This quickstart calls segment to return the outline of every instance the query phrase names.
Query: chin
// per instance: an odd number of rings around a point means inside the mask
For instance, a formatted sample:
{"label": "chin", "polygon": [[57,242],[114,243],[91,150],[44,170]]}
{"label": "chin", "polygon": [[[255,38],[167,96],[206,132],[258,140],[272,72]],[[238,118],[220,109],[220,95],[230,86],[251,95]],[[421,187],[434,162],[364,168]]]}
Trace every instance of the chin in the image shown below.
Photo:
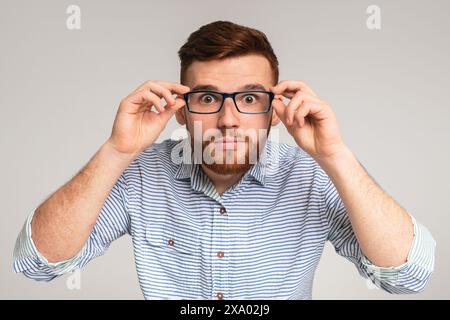
{"label": "chin", "polygon": [[[216,154],[214,149],[210,154],[209,152],[212,161],[204,161],[202,164],[214,172],[221,174],[235,174],[244,173],[249,170],[252,165],[249,160],[249,151],[247,146],[245,149],[235,150],[223,150],[222,154]],[[216,158],[220,157],[220,159]]]}
{"label": "chin", "polygon": [[218,164],[215,163],[211,164],[203,164],[203,165],[211,170],[216,173],[225,175],[230,174],[235,174],[244,173],[249,170],[252,165],[247,163],[245,164]]}

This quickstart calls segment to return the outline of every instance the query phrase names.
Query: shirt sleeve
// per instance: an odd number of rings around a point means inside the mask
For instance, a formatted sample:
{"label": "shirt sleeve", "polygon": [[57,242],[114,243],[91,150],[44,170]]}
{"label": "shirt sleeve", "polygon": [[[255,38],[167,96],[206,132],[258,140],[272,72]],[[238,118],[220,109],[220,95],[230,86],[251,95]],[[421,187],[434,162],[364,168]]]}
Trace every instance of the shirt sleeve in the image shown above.
{"label": "shirt sleeve", "polygon": [[116,182],[104,203],[100,213],[90,235],[81,250],[73,257],[67,260],[53,263],[49,262],[38,250],[35,245],[32,238],[31,225],[35,210],[30,213],[23,226],[17,238],[14,249],[13,256],[13,270],[17,273],[22,273],[29,278],[40,281],[50,281],[64,274],[83,267],[94,258],[104,254],[108,248],[111,242],[125,234],[130,234],[130,218],[128,212],[128,204],[127,185],[124,172]]}
{"label": "shirt sleeve", "polygon": [[434,259],[436,243],[430,232],[410,214],[414,227],[414,236],[412,245],[407,258],[407,262],[399,266],[387,267],[380,267],[373,264],[362,252],[352,228],[346,209],[340,196],[330,178],[323,172],[322,177],[324,184],[323,193],[324,201],[323,210],[328,222],[329,228],[328,239],[332,244],[336,252],[350,261],[357,267],[358,271],[363,277],[368,278],[379,288],[393,294],[404,294],[422,292],[431,278],[434,268]]}

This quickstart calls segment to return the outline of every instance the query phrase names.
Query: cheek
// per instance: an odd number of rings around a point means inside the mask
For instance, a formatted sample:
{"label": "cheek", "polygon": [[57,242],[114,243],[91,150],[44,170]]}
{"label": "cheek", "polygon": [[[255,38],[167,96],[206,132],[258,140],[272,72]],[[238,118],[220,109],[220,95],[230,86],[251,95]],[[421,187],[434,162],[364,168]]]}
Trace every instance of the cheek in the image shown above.
{"label": "cheek", "polygon": [[243,126],[244,125],[254,128],[266,128],[271,118],[271,112],[269,112],[265,114],[247,115],[242,115],[245,116],[241,118]]}
{"label": "cheek", "polygon": [[268,113],[263,115],[255,115],[249,116],[246,118],[242,118],[241,126],[240,128],[245,131],[248,132],[254,132],[259,133],[259,131],[263,131],[261,132],[267,131],[271,121],[271,117]]}
{"label": "cheek", "polygon": [[[187,118],[187,127],[192,137],[196,132],[196,134],[201,133],[202,137],[209,136],[218,130],[220,133],[220,129],[224,130],[224,128],[219,128],[218,117],[210,115],[210,116],[194,114],[189,114]],[[271,118],[270,114],[258,115],[245,115],[241,115],[240,124],[238,130],[242,130],[242,133],[247,136],[254,136],[260,134],[264,135],[267,131],[270,124]],[[198,141],[200,139],[194,139]]]}
{"label": "cheek", "polygon": [[193,115],[189,118],[188,125],[189,134],[190,134],[194,141],[203,141],[210,140],[211,136],[215,136],[220,135],[220,131],[217,125],[217,120],[212,117],[207,117],[203,116]]}
{"label": "cheek", "polygon": [[206,115],[190,114],[189,118],[187,119],[191,128],[194,128],[194,126],[202,127],[202,131],[204,131],[207,129],[214,128],[212,129],[217,128],[217,117],[215,117],[211,115],[208,116]]}

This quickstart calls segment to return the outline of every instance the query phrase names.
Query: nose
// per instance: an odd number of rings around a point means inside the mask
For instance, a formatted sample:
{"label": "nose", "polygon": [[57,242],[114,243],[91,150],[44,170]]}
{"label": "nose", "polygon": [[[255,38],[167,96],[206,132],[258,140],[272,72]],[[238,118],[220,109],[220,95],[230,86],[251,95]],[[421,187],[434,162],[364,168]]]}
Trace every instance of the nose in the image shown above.
{"label": "nose", "polygon": [[224,127],[224,128],[239,127],[240,124],[239,113],[236,107],[232,98],[233,97],[226,97],[223,103],[223,105],[219,113],[218,126],[219,128]]}

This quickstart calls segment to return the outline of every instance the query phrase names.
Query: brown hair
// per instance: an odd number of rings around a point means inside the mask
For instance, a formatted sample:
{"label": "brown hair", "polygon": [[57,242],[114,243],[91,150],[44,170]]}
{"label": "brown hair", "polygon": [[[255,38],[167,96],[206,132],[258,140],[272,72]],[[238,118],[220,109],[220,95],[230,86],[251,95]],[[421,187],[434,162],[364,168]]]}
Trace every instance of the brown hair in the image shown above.
{"label": "brown hair", "polygon": [[271,67],[274,84],[278,83],[279,74],[278,65],[278,60],[265,34],[261,31],[227,21],[216,21],[200,27],[197,31],[191,33],[185,44],[179,49],[178,54],[181,61],[180,80],[181,84],[186,84],[186,70],[195,60],[200,61],[205,61],[239,56],[249,54],[260,54],[268,59]]}

